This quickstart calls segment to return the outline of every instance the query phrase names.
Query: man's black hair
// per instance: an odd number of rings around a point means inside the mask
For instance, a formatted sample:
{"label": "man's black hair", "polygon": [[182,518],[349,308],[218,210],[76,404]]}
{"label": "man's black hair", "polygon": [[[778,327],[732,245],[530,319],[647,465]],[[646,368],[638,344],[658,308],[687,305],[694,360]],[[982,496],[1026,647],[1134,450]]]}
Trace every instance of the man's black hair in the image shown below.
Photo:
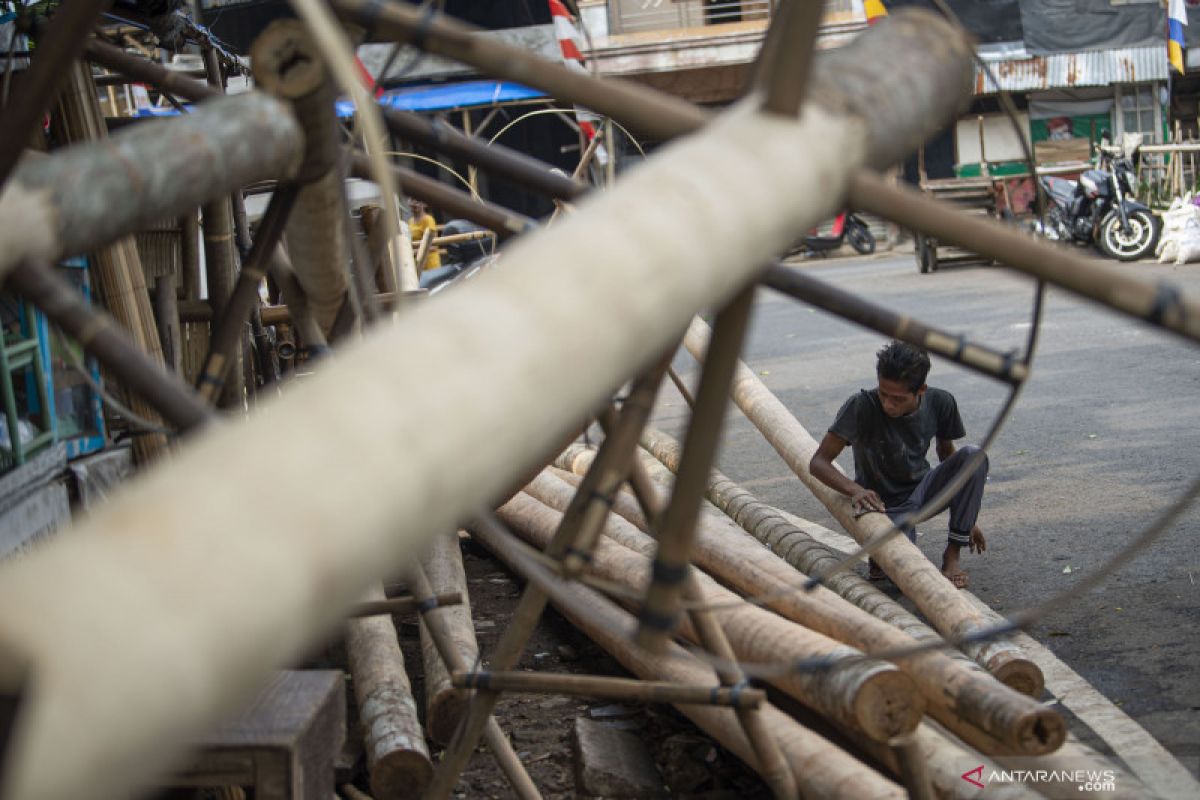
{"label": "man's black hair", "polygon": [[906,385],[911,392],[915,393],[925,384],[930,368],[930,361],[927,353],[921,349],[904,342],[893,340],[877,352],[877,377],[897,381]]}

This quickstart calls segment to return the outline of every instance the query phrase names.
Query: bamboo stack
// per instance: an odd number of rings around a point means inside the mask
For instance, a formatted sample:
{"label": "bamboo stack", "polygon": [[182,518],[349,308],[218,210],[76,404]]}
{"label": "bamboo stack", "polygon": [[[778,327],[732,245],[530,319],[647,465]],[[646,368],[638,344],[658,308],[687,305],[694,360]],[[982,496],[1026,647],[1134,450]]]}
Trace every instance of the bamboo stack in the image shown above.
{"label": "bamboo stack", "polygon": [[[739,659],[756,662],[820,659],[839,668],[805,673],[795,673],[771,680],[775,686],[840,725],[882,742],[915,729],[925,708],[908,677],[889,665],[861,657],[861,653],[764,610],[743,602],[701,573],[702,601],[719,609],[713,612]],[[591,561],[595,574],[633,589],[643,587],[649,576],[654,542],[623,519],[616,517],[609,520]],[[521,493],[499,509],[498,514],[533,545],[544,549],[561,518],[562,511],[540,502],[534,495]],[[696,643],[699,638],[689,622],[682,627],[683,636]]]}
{"label": "bamboo stack", "polygon": [[[140,348],[161,364],[163,357],[145,275],[135,240],[130,235],[96,251],[96,284],[107,308]],[[75,142],[107,138],[107,132],[98,104],[95,87],[90,68],[86,63],[79,62],[72,66],[61,99],[61,117],[68,140]],[[167,437],[156,432],[133,437],[133,450],[138,463],[148,463],[165,455],[167,451]],[[161,426],[163,421],[149,403],[130,392],[126,400],[131,410],[144,419]]]}
{"label": "bamboo stack", "polygon": [[[592,590],[549,578],[542,583],[555,606],[569,621],[616,658],[627,670],[644,679],[699,685],[715,683],[712,668],[672,643],[664,656],[651,656],[631,644],[637,624],[632,617]],[[902,789],[840,748],[806,728],[771,705],[760,708],[804,797],[825,798],[900,798],[905,795]],[[752,768],[756,766],[753,752],[739,725],[732,709],[705,705],[677,705],[677,709]],[[519,574],[528,578],[545,574],[508,540],[480,526],[472,529],[472,535]]]}
{"label": "bamboo stack", "polygon": [[[918,644],[918,639],[842,599],[823,586],[809,592],[796,589],[807,577],[765,549],[722,516],[710,514],[702,517],[694,557],[697,564],[722,582],[749,596],[767,595],[766,607],[784,617],[868,653],[903,649]],[[898,661],[924,699],[930,715],[980,751],[989,754],[1039,755],[1054,751],[1062,744],[1066,731],[1060,715],[1000,683],[966,659],[953,658],[943,651],[930,651]],[[570,486],[551,473],[545,473],[529,487],[534,496],[556,506],[573,491]],[[616,502],[614,511],[635,525],[645,525],[627,495]],[[645,552],[651,545],[645,536],[636,545]],[[937,636],[926,628],[925,642]]]}

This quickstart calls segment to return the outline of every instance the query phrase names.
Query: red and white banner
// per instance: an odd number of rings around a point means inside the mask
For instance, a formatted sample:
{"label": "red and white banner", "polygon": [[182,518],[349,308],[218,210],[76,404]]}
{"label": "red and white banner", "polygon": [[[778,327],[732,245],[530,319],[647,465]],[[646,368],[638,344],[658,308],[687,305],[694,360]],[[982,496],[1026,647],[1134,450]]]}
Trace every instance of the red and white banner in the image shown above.
{"label": "red and white banner", "polygon": [[[573,17],[560,0],[548,0],[550,12],[564,62],[567,67],[586,73],[586,60],[582,53],[583,43]],[[589,144],[596,137],[596,126],[601,118],[597,115],[579,106],[575,106],[575,117]],[[602,144],[597,147],[595,154],[596,162],[602,165],[606,163],[608,156]]]}

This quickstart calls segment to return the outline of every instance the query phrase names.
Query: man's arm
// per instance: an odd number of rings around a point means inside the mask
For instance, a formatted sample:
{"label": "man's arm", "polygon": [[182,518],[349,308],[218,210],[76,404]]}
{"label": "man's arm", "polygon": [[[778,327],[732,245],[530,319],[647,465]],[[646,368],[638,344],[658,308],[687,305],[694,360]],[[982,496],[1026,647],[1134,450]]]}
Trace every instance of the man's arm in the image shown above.
{"label": "man's arm", "polygon": [[828,431],[823,438],[817,450],[810,461],[809,468],[812,475],[826,485],[838,492],[851,498],[853,507],[856,512],[870,510],[884,512],[886,507],[876,492],[864,488],[837,469],[833,462],[842,451],[847,443],[844,439]]}
{"label": "man's arm", "polygon": [[956,452],[956,448],[952,440],[938,438],[936,441],[936,452],[940,463],[944,462]]}

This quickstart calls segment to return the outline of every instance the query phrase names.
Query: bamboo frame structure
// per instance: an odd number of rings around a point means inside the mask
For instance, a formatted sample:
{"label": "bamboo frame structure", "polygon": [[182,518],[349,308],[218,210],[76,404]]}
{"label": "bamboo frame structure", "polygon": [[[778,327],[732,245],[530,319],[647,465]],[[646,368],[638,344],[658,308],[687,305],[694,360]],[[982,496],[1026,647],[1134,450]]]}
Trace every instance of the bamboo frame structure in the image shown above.
{"label": "bamboo frame structure", "polygon": [[464,603],[464,596],[461,591],[439,593],[431,597],[429,601],[425,601],[409,596],[388,597],[387,599],[360,603],[349,612],[348,617],[363,617],[383,615],[410,614],[421,610],[421,605],[429,605],[434,608],[439,608],[459,605]]}
{"label": "bamboo frame structure", "polygon": [[[637,621],[591,590],[558,579],[524,554],[500,528],[479,519],[470,527],[472,535],[517,573],[537,584],[570,622],[621,662],[624,667],[644,679],[696,685],[711,680],[711,668],[673,643],[662,657],[654,657],[632,644]],[[803,796],[829,798],[902,798],[902,789],[837,747],[768,704],[761,708]],[[739,726],[733,710],[710,706],[680,705],[676,708],[752,768],[758,768],[754,753]]]}
{"label": "bamboo frame structure", "polygon": [[[910,190],[905,190],[867,169],[854,174],[843,203],[995,259],[1008,266],[1195,340],[1200,340],[1200,302],[1169,281],[1155,282],[1129,275],[1098,259],[1084,257],[1030,238],[997,223],[954,210]],[[438,15],[425,19],[423,12],[394,4],[380,11],[370,0],[331,0],[337,13],[376,32],[419,42],[425,50],[469,63],[489,74],[516,80],[620,121],[631,128],[665,140],[694,132],[706,123],[707,113],[674,97],[626,82],[599,79],[543,60],[520,49],[478,35],[478,30]],[[879,73],[875,62],[854,62],[841,47],[814,62],[811,96],[827,97],[832,87],[840,85],[849,97],[867,101],[859,108],[865,117],[882,123],[908,106],[913,98],[871,85]],[[873,149],[871,167],[882,167],[921,147],[922,141],[888,136],[882,128],[872,132],[879,144]],[[913,29],[924,24],[946,25],[945,20],[901,11],[890,15],[887,25],[876,25],[865,34]],[[966,46],[959,29],[947,28],[945,42],[954,48]],[[958,93],[959,87],[929,85],[928,91]],[[768,64],[776,58],[768,53]]]}
{"label": "bamboo frame structure", "polygon": [[[827,671],[769,677],[772,684],[845,728],[884,742],[916,727],[924,709],[924,700],[915,695],[913,681],[894,667],[873,659],[864,659],[856,650],[747,603],[703,573],[698,575],[696,597],[705,613],[720,626],[732,647],[728,655],[751,661],[767,661],[769,652],[778,661],[791,663],[805,659],[826,659],[832,668]],[[598,543],[594,574],[631,588],[639,587],[650,569],[648,558],[654,553],[654,540],[621,517],[615,517],[605,526],[605,539]],[[498,511],[499,516],[532,545],[542,544],[548,536],[549,524],[560,514],[561,496],[536,489],[536,480],[526,494],[514,497]],[[681,632],[694,642],[700,639],[698,627],[689,621]],[[547,497],[553,504],[543,503],[539,497]]]}
{"label": "bamboo frame structure", "polygon": [[1016,358],[1015,353],[1001,353],[985,345],[969,341],[902,314],[897,313],[833,286],[801,271],[775,264],[766,273],[762,283],[771,289],[832,313],[889,337],[902,340],[996,380],[1012,385],[1020,384],[1029,377],[1029,368]]}
{"label": "bamboo frame structure", "polygon": [[[428,581],[431,591],[453,591],[465,599],[457,608],[445,610],[439,614],[440,626],[448,636],[457,656],[456,665],[477,663],[479,650],[475,635],[457,531],[448,531],[435,537],[420,559],[421,576]],[[450,669],[443,658],[426,621],[427,611],[419,621],[425,692],[425,726],[431,740],[441,745],[449,742],[468,704],[466,694],[452,685]]]}
{"label": "bamboo frame structure", "polygon": [[[847,597],[837,597],[823,586],[808,592],[798,588],[807,575],[780,557],[765,551],[722,515],[705,514],[700,521],[695,563],[725,584],[751,597],[765,597],[763,605],[784,617],[870,654],[886,654],[940,637],[884,593],[858,577]],[[1061,715],[1032,698],[1003,685],[965,658],[946,651],[930,651],[895,660],[913,679],[927,704],[927,712],[959,737],[986,754],[1042,755],[1060,748],[1067,732]],[[760,525],[748,525],[764,544],[782,543],[781,553],[790,551],[798,543],[795,534],[782,539],[780,533],[792,527],[741,490],[734,494],[730,481],[714,471],[708,494],[732,503],[717,503],[743,522],[757,521]],[[668,465],[678,467],[680,448],[664,434],[649,429],[642,438]],[[567,490],[555,484],[550,475],[544,474],[528,490],[550,505]],[[613,511],[642,529],[646,522],[629,497],[618,497]]]}
{"label": "bamboo frame structure", "polygon": [[[236,355],[244,340],[244,331],[247,321],[259,304],[258,287],[267,274],[267,265],[274,256],[297,194],[296,186],[290,184],[279,186],[271,198],[248,256],[238,273],[235,284],[229,298],[212,329],[209,352],[198,380],[200,395],[212,404],[222,395],[229,372],[236,364]],[[217,306],[213,304],[213,311],[217,314]]]}
{"label": "bamboo frame structure", "polygon": [[0,277],[29,254],[52,261],[71,254],[89,252],[166,217],[184,214],[213,197],[227,196],[234,188],[261,180],[287,178],[297,166],[303,135],[285,105],[261,93],[253,92],[208,100],[187,116],[143,122],[104,140],[70,147],[45,157],[24,160],[12,174],[0,198]]}
{"label": "bamboo frame structure", "polygon": [[210,411],[194,392],[175,375],[165,370],[161,362],[155,361],[132,341],[127,333],[102,312],[89,306],[72,286],[54,274],[51,265],[25,262],[9,274],[9,284],[43,311],[47,317],[78,342],[139,398],[170,424],[185,432],[193,431],[212,419]]}
{"label": "bamboo frame structure", "polygon": [[[594,467],[584,479],[580,490],[563,516],[552,540],[546,547],[547,556],[562,561],[564,569],[577,573],[590,559],[596,538],[609,512],[602,498],[616,491],[637,447],[637,439],[651,411],[668,359],[664,358],[635,381],[630,403],[622,414],[616,430],[606,441]],[[433,799],[448,796],[467,762],[499,698],[498,692],[485,689],[476,692],[436,772],[429,794]],[[494,669],[507,670],[513,667],[545,608],[548,598],[539,587],[531,585],[522,594],[511,625],[505,630],[492,655],[491,663]]]}
{"label": "bamboo frame structure", "polygon": [[696,522],[708,472],[712,465],[728,400],[728,387],[736,366],[748,323],[753,300],[753,288],[740,293],[717,317],[712,345],[706,355],[695,407],[689,423],[683,465],[659,529],[653,576],[641,611],[637,644],[650,652],[661,652],[677,621],[683,584],[687,578]]}
{"label": "bamboo frame structure", "polygon": [[[921,137],[948,117],[968,84],[969,64],[949,28],[929,20],[919,26],[891,26],[896,38],[864,35],[861,46],[888,44],[872,65],[879,92],[905,96],[901,113],[879,126],[854,117],[854,104],[807,105],[797,121],[738,108],[705,131],[664,149],[558,225],[510,244],[507,269],[489,272],[432,304],[418,304],[392,326],[378,326],[251,421],[231,421],[190,445],[161,469],[148,473],[61,538],[12,565],[0,587],[0,634],[38,667],[39,692],[29,700],[4,788],[21,796],[110,797],[162,766],[187,735],[237,706],[267,674],[337,624],[367,586],[402,567],[415,543],[456,525],[508,489],[512,473],[529,473],[619,385],[661,356],[698,309],[727,304],[799,231],[836,212],[840,182],[878,147]],[[230,480],[230,452],[259,452],[269,446],[277,456],[271,472],[253,481]],[[454,401],[465,385],[487,385],[491,400],[463,415]],[[131,690],[163,702],[139,706],[136,721],[123,701]],[[268,102],[252,94],[208,101],[225,104]],[[296,125],[282,111],[270,121],[295,135]],[[829,193],[796,193],[795,185],[828,184]],[[631,227],[628,210],[635,200],[647,209]],[[471,445],[476,455],[464,463],[456,449]],[[553,387],[557,403],[544,407],[546,387]],[[184,213],[162,203],[157,216]],[[194,124],[202,109],[172,124]],[[747,212],[731,219],[731,204]],[[798,147],[813,158],[794,159]],[[100,646],[120,638],[123,648]],[[641,287],[634,303],[627,289]]]}
{"label": "bamboo frame structure", "polygon": [[[132,343],[145,354],[150,362],[162,363],[162,353],[141,259],[135,240],[129,235],[95,251],[95,281],[100,294],[114,318],[127,332]],[[104,140],[108,136],[96,96],[96,92],[90,68],[81,61],[71,65],[60,101],[60,118],[69,140],[78,143]],[[137,463],[147,463],[162,457],[167,453],[167,440],[161,433],[151,432],[136,437],[132,443]],[[154,427],[162,423],[153,405],[143,396],[137,393],[127,396],[127,404],[133,412]],[[25,281],[36,279],[26,275]]]}
{"label": "bamboo frame structure", "polygon": [[[484,739],[497,764],[521,800],[540,800],[540,794],[508,739],[500,728],[494,717],[489,717],[484,730]],[[443,670],[459,672],[468,668],[457,643],[458,636],[444,614],[433,608],[426,607],[422,614],[422,630],[428,634],[441,659]],[[422,565],[418,563],[410,572],[410,581],[417,597],[427,604],[432,595],[432,587]]]}
{"label": "bamboo frame structure", "polygon": [[749,687],[716,685],[691,686],[665,682],[647,681],[600,676],[509,671],[505,672],[482,671],[457,673],[452,676],[453,685],[462,688],[484,688],[500,692],[543,694],[557,694],[607,700],[653,703],[708,705],[736,708],[758,709],[767,697],[763,690]]}
{"label": "bamboo frame structure", "polygon": [[339,162],[339,132],[333,108],[334,92],[331,77],[303,22],[292,18],[273,21],[256,39],[251,49],[255,79],[265,90],[289,101],[305,135],[304,158],[294,180],[301,186],[290,214],[285,215],[287,248],[297,277],[305,292],[310,312],[328,338],[332,334],[334,323],[350,291],[347,231],[345,224],[343,177]]}

